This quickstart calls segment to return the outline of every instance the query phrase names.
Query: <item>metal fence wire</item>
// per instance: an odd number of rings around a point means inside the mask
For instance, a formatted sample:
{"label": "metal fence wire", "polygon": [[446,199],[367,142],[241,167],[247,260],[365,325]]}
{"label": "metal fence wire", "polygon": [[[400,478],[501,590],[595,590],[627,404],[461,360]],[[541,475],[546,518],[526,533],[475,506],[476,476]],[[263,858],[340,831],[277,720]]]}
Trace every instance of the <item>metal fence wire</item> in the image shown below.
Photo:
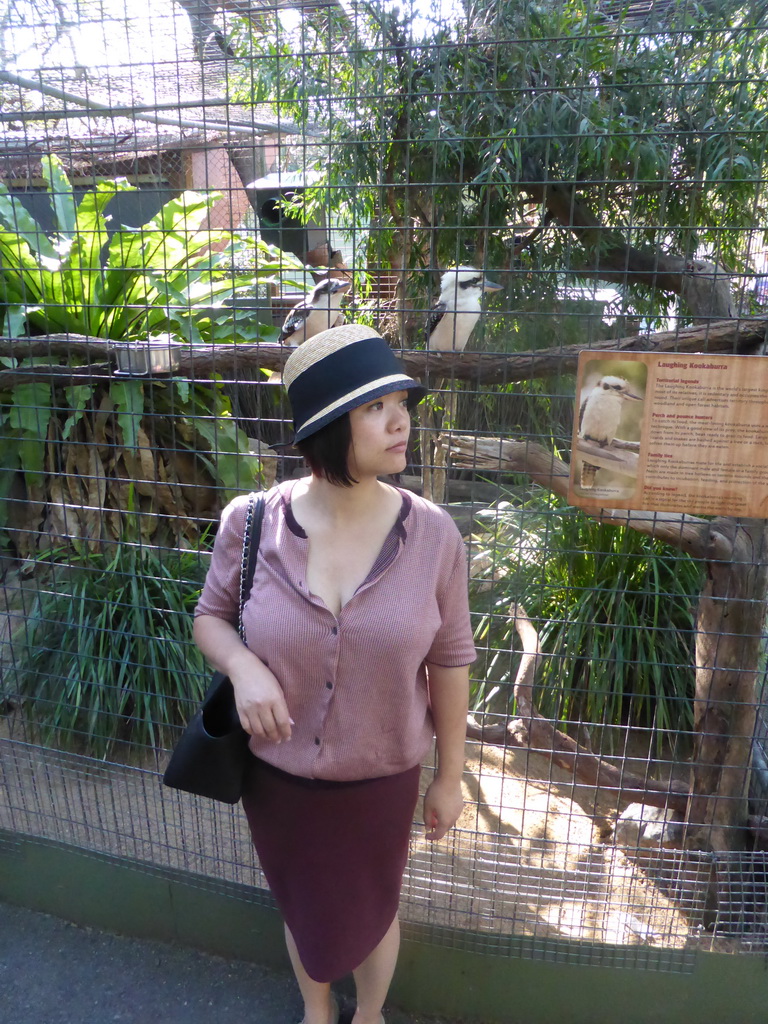
{"label": "metal fence wire", "polygon": [[[655,351],[761,356],[768,299],[766,155],[768,117],[766,4],[644,0],[405,0],[284,0],[6,0],[0,11],[0,554],[3,572],[0,663],[0,828],[229,881],[263,884],[240,813],[160,789],[158,772],[205,685],[207,669],[191,641],[190,625],[221,508],[232,495],[301,474],[279,376],[293,339],[283,325],[296,303],[312,300],[314,330],[342,318],[376,327],[432,391],[417,416],[409,465],[399,484],[446,506],[465,537],[478,659],[473,668],[463,816],[448,840],[431,847],[415,824],[402,915],[435,941],[498,953],[520,938],[525,955],[683,971],[696,949],[766,950],[767,714],[764,710],[765,520],[681,513],[636,513],[573,507],[567,496],[578,352]],[[312,291],[326,280],[340,285],[332,311]],[[750,414],[758,430],[765,421],[764,405]]]}

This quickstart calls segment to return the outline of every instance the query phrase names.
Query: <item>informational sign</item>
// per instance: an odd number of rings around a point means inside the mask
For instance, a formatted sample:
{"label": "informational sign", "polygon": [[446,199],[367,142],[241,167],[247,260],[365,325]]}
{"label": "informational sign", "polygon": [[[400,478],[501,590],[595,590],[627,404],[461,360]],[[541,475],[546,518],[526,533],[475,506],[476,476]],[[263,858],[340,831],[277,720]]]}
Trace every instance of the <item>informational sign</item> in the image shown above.
{"label": "informational sign", "polygon": [[739,516],[768,517],[768,357],[640,353],[584,352],[579,357],[576,409],[574,420],[569,498],[574,505]]}

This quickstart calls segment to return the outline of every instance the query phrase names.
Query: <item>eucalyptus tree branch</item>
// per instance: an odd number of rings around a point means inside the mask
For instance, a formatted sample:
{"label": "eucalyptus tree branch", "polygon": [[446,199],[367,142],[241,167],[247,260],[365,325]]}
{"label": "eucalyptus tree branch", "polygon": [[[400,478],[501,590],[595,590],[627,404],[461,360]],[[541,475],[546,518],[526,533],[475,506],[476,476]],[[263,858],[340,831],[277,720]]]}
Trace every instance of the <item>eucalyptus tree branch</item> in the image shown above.
{"label": "eucalyptus tree branch", "polygon": [[543,233],[553,220],[553,214],[548,210],[539,224],[523,237],[520,243],[514,246],[513,251],[513,255],[519,255],[527,248],[531,248],[536,239]]}
{"label": "eucalyptus tree branch", "polygon": [[[408,349],[397,352],[409,372],[415,375],[468,380],[476,384],[493,385],[575,372],[582,344],[521,353],[436,352]],[[592,345],[589,350],[596,353],[613,351],[696,352],[742,354],[753,352],[765,342],[768,318],[728,319],[683,329],[602,341]],[[281,370],[292,349],[273,343],[199,345],[181,349],[179,373],[203,380],[214,373],[231,377],[238,368]],[[0,338],[0,355],[19,358],[39,357],[92,356],[101,359],[113,357],[113,342],[105,339],[73,335],[49,335],[41,338]]]}
{"label": "eucalyptus tree branch", "polygon": [[522,187],[533,198],[543,203],[553,219],[572,232],[588,251],[590,263],[576,271],[582,276],[593,276],[605,281],[622,284],[636,283],[673,292],[683,298],[695,316],[700,319],[733,316],[730,288],[730,274],[721,266],[667,252],[657,247],[639,248],[630,244],[619,230],[606,226],[573,187],[560,182],[542,183],[526,183]]}

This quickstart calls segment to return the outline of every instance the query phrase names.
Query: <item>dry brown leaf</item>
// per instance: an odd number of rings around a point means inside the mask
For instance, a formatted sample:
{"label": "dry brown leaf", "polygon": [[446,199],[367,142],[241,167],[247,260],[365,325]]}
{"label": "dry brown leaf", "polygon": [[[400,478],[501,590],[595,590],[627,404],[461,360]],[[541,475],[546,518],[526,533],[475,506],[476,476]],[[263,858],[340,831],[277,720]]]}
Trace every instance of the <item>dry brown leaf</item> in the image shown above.
{"label": "dry brown leaf", "polygon": [[172,467],[180,486],[184,505],[194,517],[199,517],[204,513],[216,508],[217,492],[210,474],[192,452],[178,451],[173,454]]}
{"label": "dry brown leaf", "polygon": [[120,456],[122,459],[125,472],[118,475],[126,477],[128,481],[136,481],[140,474],[140,465],[136,453],[131,449],[122,449]]}
{"label": "dry brown leaf", "polygon": [[76,468],[77,446],[74,444],[68,444],[64,450],[64,474],[68,477],[74,477],[76,473]]}
{"label": "dry brown leaf", "polygon": [[96,412],[93,417],[94,421],[93,427],[94,441],[100,446],[110,446],[114,441],[114,423],[111,422],[114,411],[114,403],[107,391],[102,396]]}
{"label": "dry brown leaf", "polygon": [[142,496],[153,497],[157,484],[157,477],[154,456],[146,433],[143,428],[139,427],[137,436],[140,470],[139,474],[134,481],[138,491]]}
{"label": "dry brown leaf", "polygon": [[87,517],[91,528],[88,535],[92,542],[98,542],[102,535],[102,524],[107,488],[107,482],[103,466],[96,448],[92,446],[87,449],[89,457],[89,474],[87,480],[87,496],[88,512]]}
{"label": "dry brown leaf", "polygon": [[111,509],[107,509],[104,516],[105,534],[110,538],[116,540],[122,539],[123,531],[122,526],[123,520],[121,512]]}
{"label": "dry brown leaf", "polygon": [[174,425],[177,438],[181,438],[186,444],[193,446],[195,443],[195,431],[192,423],[188,420],[183,418],[179,418]]}
{"label": "dry brown leaf", "polygon": [[55,541],[59,538],[72,538],[77,539],[81,536],[79,519],[67,501],[63,484],[63,478],[55,477],[50,480],[47,531]]}

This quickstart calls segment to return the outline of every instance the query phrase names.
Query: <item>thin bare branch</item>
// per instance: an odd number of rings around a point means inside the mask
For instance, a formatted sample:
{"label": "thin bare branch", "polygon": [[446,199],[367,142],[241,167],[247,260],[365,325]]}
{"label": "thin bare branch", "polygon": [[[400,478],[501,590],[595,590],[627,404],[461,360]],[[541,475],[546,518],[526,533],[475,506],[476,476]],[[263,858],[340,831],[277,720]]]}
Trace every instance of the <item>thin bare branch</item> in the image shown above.
{"label": "thin bare branch", "polygon": [[[539,445],[494,437],[452,434],[438,437],[437,444],[445,447],[453,464],[458,468],[476,468],[487,472],[522,473],[529,475],[532,480],[558,496],[568,499],[569,466],[552,452]],[[684,513],[612,509],[583,510],[585,514],[598,521],[627,527],[661,540],[696,557],[712,557],[713,543],[717,543],[722,556],[731,541],[718,533],[715,523]]]}
{"label": "thin bare branch", "polygon": [[542,656],[538,634],[522,604],[513,605],[510,613],[522,643],[522,655],[515,682],[514,691],[520,718],[505,725],[480,726],[474,718],[469,719],[467,736],[471,739],[493,744],[523,746],[549,757],[558,766],[572,773],[583,782],[601,789],[631,795],[633,799],[641,798],[643,802],[655,806],[667,807],[684,812],[688,802],[688,787],[676,781],[663,782],[631,774],[601,758],[559,730],[538,712],[533,697],[533,687],[537,662]]}

